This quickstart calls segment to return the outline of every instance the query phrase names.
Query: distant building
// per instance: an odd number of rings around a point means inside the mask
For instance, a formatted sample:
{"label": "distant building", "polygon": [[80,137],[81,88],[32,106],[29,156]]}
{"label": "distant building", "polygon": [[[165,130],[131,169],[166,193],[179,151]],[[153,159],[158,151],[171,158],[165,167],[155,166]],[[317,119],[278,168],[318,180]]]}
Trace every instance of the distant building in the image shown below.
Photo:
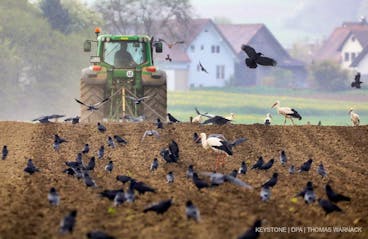
{"label": "distant building", "polygon": [[[342,68],[351,70],[356,69],[358,65],[363,66],[359,63],[364,57],[360,55],[364,49],[368,47],[368,24],[365,18],[363,18],[358,22],[345,22],[339,27],[335,28],[329,37],[323,44],[314,57],[314,61],[331,61],[340,64]],[[368,72],[368,69],[364,70]]]}
{"label": "distant building", "polygon": [[[166,44],[164,47],[164,53],[156,55],[156,62],[159,67],[167,72],[168,78],[168,90],[186,90],[192,87],[222,87],[230,84],[240,86],[250,86],[260,84],[262,78],[272,73],[273,67],[265,67],[261,66],[256,69],[248,69],[244,62],[246,55],[241,49],[241,44],[248,44],[254,47],[258,51],[262,51],[265,55],[276,59],[280,68],[290,71],[296,83],[294,86],[302,86],[306,77],[306,73],[303,63],[290,57],[286,51],[267,28],[264,24],[215,24],[211,19],[192,19],[186,28],[170,23],[176,31],[180,39],[174,39],[166,34],[166,39],[164,32],[162,37],[169,41],[184,40],[185,44],[174,45],[171,49]],[[206,68],[208,74],[200,70],[199,65],[199,61]],[[168,54],[173,61],[167,60]]]}

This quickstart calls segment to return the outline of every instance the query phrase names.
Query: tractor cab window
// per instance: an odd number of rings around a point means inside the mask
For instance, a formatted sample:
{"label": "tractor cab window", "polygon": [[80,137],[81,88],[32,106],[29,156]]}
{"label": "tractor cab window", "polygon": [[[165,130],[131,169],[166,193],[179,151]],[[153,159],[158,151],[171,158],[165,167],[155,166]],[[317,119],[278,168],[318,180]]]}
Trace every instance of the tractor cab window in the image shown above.
{"label": "tractor cab window", "polygon": [[104,42],[104,51],[103,58],[104,62],[113,66],[117,68],[132,68],[145,62],[146,60],[145,46],[144,43],[131,41],[122,41],[118,42],[111,41],[113,42]]}

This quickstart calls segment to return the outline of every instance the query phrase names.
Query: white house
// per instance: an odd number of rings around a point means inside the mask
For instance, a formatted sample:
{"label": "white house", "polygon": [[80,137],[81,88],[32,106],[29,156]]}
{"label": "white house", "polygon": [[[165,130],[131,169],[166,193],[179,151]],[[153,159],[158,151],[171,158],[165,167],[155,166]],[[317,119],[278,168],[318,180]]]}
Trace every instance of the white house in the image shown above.
{"label": "white house", "polygon": [[[160,54],[155,55],[157,65],[167,72],[168,90],[186,90],[192,87],[223,87],[229,84],[239,86],[249,86],[263,83],[259,80],[272,73],[267,67],[260,67],[256,69],[247,69],[244,62],[246,55],[241,49],[241,44],[250,44],[267,55],[278,60],[278,67],[291,71],[296,82],[303,82],[299,80],[305,78],[305,73],[304,64],[290,57],[286,51],[267,28],[264,24],[223,24],[217,25],[210,19],[192,19],[187,26],[178,25],[174,22],[170,22],[171,30],[177,32],[174,34],[163,33],[157,38],[163,38],[169,42],[181,41],[184,40],[185,44],[177,44],[172,46],[164,45],[164,52]],[[202,72],[198,64],[201,63],[208,73]],[[175,34],[176,38],[171,37]]]}
{"label": "white house", "polygon": [[368,46],[368,24],[364,17],[358,22],[345,22],[342,26],[335,28],[329,37],[318,51],[314,58],[315,61],[331,61],[336,62],[340,64],[342,68],[351,70],[355,70],[354,64],[355,66],[357,63],[353,64],[358,56],[363,52],[363,49]]}
{"label": "white house", "polygon": [[356,71],[360,72],[362,77],[368,77],[368,47],[367,45],[355,59],[350,66],[351,67],[353,67]]}

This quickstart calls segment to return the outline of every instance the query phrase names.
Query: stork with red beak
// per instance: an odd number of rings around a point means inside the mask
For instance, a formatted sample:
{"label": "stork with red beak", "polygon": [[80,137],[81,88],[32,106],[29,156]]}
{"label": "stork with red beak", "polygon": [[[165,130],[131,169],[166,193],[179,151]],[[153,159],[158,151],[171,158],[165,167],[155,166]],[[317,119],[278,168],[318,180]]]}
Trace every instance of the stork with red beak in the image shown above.
{"label": "stork with red beak", "polygon": [[302,119],[301,115],[294,109],[287,107],[280,107],[280,102],[278,101],[276,101],[271,108],[273,108],[275,107],[278,113],[279,114],[285,116],[284,125],[286,124],[286,120],[287,118],[291,120],[292,124],[295,125],[293,119],[294,118],[296,118],[300,120]]}
{"label": "stork with red beak", "polygon": [[233,152],[232,148],[241,143],[247,140],[246,138],[240,138],[232,142],[227,141],[223,135],[221,134],[211,134],[207,137],[208,136],[204,133],[200,133],[200,137],[202,144],[203,148],[206,149],[211,148],[217,155],[216,160],[215,169],[216,171],[219,165],[224,166],[225,162],[225,158],[228,156],[232,156]]}

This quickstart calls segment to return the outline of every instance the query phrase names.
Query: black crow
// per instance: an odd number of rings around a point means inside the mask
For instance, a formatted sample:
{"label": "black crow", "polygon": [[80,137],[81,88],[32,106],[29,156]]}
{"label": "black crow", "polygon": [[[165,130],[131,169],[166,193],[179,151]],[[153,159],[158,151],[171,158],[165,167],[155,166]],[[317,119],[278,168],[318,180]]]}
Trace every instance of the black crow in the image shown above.
{"label": "black crow", "polygon": [[160,202],[153,204],[145,208],[143,212],[145,213],[149,211],[153,211],[157,213],[158,214],[163,214],[171,207],[172,203],[172,199],[170,199],[168,200],[160,201]]}
{"label": "black crow", "polygon": [[169,113],[167,113],[167,116],[170,123],[176,123],[181,121],[178,120],[173,116]]}
{"label": "black crow", "polygon": [[273,59],[268,57],[264,57],[262,53],[258,52],[258,54],[255,50],[255,49],[248,45],[242,45],[241,48],[248,56],[245,60],[246,65],[250,68],[257,68],[257,64],[265,66],[276,66],[277,64],[277,62]]}
{"label": "black crow", "polygon": [[30,159],[27,161],[27,165],[25,169],[24,167],[24,172],[26,172],[30,174],[31,175],[36,172],[39,172],[39,169],[35,167],[35,165],[33,163],[32,159]]}
{"label": "black crow", "polygon": [[101,231],[90,231],[92,232],[88,232],[86,235],[88,239],[115,239],[115,237],[109,235]]}
{"label": "black crow", "polygon": [[311,165],[313,161],[314,160],[310,159],[308,160],[302,164],[298,172],[308,172],[310,170],[311,166]]}
{"label": "black crow", "polygon": [[269,169],[273,166],[274,160],[273,158],[271,159],[266,163],[259,167],[260,170],[268,170]]}
{"label": "black crow", "polygon": [[359,71],[355,76],[354,80],[351,84],[351,87],[355,88],[354,87],[358,89],[361,88],[361,84],[364,82],[360,81],[361,75]]}
{"label": "black crow", "polygon": [[80,117],[78,116],[74,117],[71,117],[64,120],[66,122],[71,121],[72,124],[76,124],[79,123]]}
{"label": "black crow", "polygon": [[252,226],[252,227],[248,229],[245,233],[239,236],[238,239],[257,239],[261,233],[255,229],[261,227],[261,220],[256,220]]}
{"label": "black crow", "polygon": [[241,165],[238,171],[239,174],[246,174],[247,170],[247,167],[245,161],[242,161]]}
{"label": "black crow", "polygon": [[342,212],[342,211],[339,207],[328,200],[322,199],[318,199],[318,202],[321,207],[322,207],[325,212],[325,216],[326,215],[335,211],[338,212]]}
{"label": "black crow", "polygon": [[7,145],[4,145],[2,149],[2,160],[5,160],[7,156],[9,151],[8,150]]}
{"label": "black crow", "polygon": [[273,173],[272,177],[266,182],[261,186],[263,187],[274,187],[276,184],[278,180],[278,173]]}
{"label": "black crow", "polygon": [[349,201],[351,200],[350,197],[345,196],[341,194],[335,193],[332,188],[328,183],[325,187],[325,190],[328,197],[330,201],[335,202],[333,203],[337,203],[341,201]]}
{"label": "black crow", "polygon": [[260,156],[257,161],[252,167],[251,169],[259,169],[264,163],[263,157],[261,156]]}
{"label": "black crow", "polygon": [[102,124],[99,122],[97,124],[97,128],[99,132],[103,133],[106,132],[106,127]]}

